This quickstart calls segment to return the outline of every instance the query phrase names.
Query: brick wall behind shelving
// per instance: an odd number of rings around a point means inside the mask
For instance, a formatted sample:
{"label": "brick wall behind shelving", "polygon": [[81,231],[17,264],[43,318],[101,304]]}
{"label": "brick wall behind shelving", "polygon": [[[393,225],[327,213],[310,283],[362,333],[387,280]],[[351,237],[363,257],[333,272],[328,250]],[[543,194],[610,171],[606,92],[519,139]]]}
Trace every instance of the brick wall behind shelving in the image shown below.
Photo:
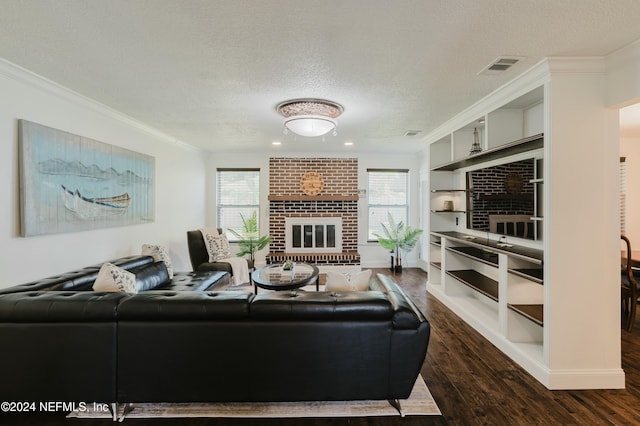
{"label": "brick wall behind shelving", "polygon": [[[528,181],[534,178],[533,161],[527,160],[487,168],[470,172],[474,190],[471,208],[472,229],[489,230],[489,215],[499,214],[504,215],[533,215],[533,184]],[[518,199],[514,197],[510,199],[481,199],[487,196],[506,194],[504,183],[506,176],[512,173],[520,175],[523,183],[522,190],[522,195],[530,195],[531,199]]]}
{"label": "brick wall behind shelving", "polygon": [[[269,194],[279,196],[291,195],[296,196],[303,195],[300,186],[300,178],[306,171],[314,171],[319,173],[323,176],[325,185],[321,195],[355,196],[358,192],[358,158],[271,158],[269,162]],[[285,251],[285,231],[284,226],[286,217],[342,217],[343,237],[343,252],[351,252],[349,258],[342,259],[335,255],[326,259],[334,259],[329,263],[344,264],[359,264],[359,256],[352,256],[357,252],[358,210],[358,202],[354,200],[322,201],[318,200],[304,201],[282,200],[271,200],[269,213],[270,221],[270,234],[273,239],[270,245],[270,253],[281,253]],[[274,254],[268,260],[278,261],[278,257]]]}

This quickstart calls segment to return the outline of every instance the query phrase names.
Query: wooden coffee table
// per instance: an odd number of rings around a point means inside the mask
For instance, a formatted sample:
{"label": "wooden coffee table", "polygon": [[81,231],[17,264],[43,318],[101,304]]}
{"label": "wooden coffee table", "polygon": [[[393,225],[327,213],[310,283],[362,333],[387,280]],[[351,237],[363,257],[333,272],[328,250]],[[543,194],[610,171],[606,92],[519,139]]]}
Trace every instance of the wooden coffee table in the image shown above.
{"label": "wooden coffee table", "polygon": [[319,270],[315,265],[304,263],[295,263],[293,273],[281,271],[282,264],[274,264],[263,267],[256,270],[252,273],[252,279],[255,286],[255,293],[258,293],[258,287],[266,289],[278,291],[296,289],[316,282],[316,291],[320,290],[318,279]]}

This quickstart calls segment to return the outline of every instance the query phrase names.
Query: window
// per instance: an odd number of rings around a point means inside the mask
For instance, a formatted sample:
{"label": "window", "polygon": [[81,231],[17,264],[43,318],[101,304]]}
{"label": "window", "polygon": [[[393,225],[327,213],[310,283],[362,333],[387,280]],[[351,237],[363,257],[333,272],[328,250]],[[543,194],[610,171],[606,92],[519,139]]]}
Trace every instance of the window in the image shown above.
{"label": "window", "polygon": [[377,237],[373,233],[385,234],[380,223],[388,223],[388,213],[390,213],[396,222],[402,221],[408,226],[408,170],[400,170],[368,169],[368,241],[377,241]]}
{"label": "window", "polygon": [[217,171],[217,226],[224,230],[230,240],[236,240],[236,238],[226,230],[230,228],[238,232],[242,232],[242,223],[241,214],[246,218],[250,218],[254,212],[259,216],[259,169],[229,169],[219,168]]}

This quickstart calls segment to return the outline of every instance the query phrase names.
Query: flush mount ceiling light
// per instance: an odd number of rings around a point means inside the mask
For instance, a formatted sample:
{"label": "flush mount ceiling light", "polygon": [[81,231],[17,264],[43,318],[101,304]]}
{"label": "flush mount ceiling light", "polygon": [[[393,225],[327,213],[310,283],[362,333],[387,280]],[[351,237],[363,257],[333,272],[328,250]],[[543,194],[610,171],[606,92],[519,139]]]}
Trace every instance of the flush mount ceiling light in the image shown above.
{"label": "flush mount ceiling light", "polygon": [[277,112],[285,117],[284,126],[285,128],[284,133],[292,132],[298,135],[308,137],[315,137],[324,135],[333,130],[333,136],[337,135],[337,123],[335,119],[343,113],[344,109],[340,104],[331,101],[319,99],[295,99],[280,103],[276,108]]}

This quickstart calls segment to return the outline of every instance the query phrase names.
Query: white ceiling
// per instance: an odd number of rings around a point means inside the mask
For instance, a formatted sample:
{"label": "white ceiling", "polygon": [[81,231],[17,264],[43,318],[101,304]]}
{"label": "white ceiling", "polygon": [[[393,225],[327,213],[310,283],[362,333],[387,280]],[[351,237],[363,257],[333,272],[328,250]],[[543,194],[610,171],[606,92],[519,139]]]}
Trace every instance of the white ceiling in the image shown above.
{"label": "white ceiling", "polygon": [[[419,137],[403,137],[406,130],[421,130],[423,136],[465,108],[548,56],[602,56],[640,39],[640,1],[629,0],[271,0],[2,0],[0,10],[0,57],[105,104],[189,144],[212,150],[238,150],[302,152],[323,151],[416,152],[425,146]],[[313,139],[282,135],[282,119],[274,109],[283,100],[302,97],[326,98],[341,103],[346,110],[339,120],[339,136]],[[477,75],[493,60],[504,55],[525,58],[502,75]],[[276,140],[283,142],[277,149],[270,144]],[[345,141],[355,142],[349,149],[343,146]]]}

